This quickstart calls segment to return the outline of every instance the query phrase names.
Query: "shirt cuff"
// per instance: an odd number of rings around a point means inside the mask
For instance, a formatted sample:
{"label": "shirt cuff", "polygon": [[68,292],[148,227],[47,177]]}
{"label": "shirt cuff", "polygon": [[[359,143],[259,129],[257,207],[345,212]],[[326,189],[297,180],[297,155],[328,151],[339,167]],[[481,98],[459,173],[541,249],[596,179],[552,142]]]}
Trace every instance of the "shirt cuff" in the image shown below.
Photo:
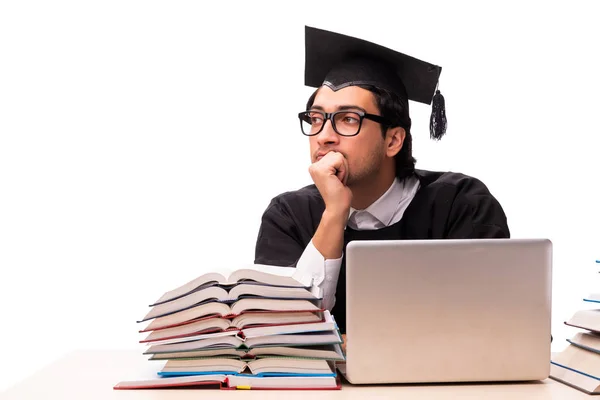
{"label": "shirt cuff", "polygon": [[316,248],[311,240],[305,249],[296,266],[297,269],[303,274],[307,274],[311,276],[313,280],[313,284],[320,287],[323,292],[323,307],[331,311],[335,303],[335,294],[343,257],[335,259],[325,259],[322,255]]}

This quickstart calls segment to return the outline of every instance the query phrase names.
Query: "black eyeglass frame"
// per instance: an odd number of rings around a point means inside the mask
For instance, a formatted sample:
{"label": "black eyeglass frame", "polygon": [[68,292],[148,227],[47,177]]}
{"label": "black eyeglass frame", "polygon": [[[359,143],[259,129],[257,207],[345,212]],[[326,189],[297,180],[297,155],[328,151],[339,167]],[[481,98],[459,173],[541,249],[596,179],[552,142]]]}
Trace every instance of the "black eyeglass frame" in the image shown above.
{"label": "black eyeglass frame", "polygon": [[[330,113],[318,110],[309,110],[298,113],[302,133],[306,136],[314,136],[319,134],[323,129],[327,121],[329,119],[334,130],[339,136],[350,137],[358,135],[362,127],[362,123],[365,118],[381,124],[384,126],[389,126],[390,122],[382,116],[368,113],[357,110],[340,110]],[[359,126],[357,132],[351,135],[343,134],[338,131],[335,124],[334,118],[336,115],[343,113],[353,113],[359,115]],[[318,132],[307,134],[302,128],[302,123],[308,121],[304,117],[308,117],[310,114],[318,113],[323,116],[324,121]]]}

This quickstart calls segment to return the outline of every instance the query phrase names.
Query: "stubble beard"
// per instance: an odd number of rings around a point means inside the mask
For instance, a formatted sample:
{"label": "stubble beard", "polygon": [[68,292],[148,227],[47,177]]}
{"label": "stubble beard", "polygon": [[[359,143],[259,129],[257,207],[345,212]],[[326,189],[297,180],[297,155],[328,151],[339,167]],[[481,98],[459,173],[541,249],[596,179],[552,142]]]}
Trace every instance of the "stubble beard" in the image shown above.
{"label": "stubble beard", "polygon": [[360,162],[361,166],[360,168],[356,167],[355,168],[349,167],[349,175],[346,184],[349,188],[360,186],[365,182],[372,181],[382,168],[384,156],[384,150],[378,148],[377,150],[369,153],[367,157]]}

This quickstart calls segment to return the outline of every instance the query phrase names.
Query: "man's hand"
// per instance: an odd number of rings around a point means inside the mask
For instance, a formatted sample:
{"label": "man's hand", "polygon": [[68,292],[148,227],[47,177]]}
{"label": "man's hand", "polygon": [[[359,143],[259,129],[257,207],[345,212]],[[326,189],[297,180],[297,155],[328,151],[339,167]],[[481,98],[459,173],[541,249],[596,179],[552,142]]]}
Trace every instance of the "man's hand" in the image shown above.
{"label": "man's hand", "polygon": [[309,168],[309,172],[325,203],[326,209],[330,214],[347,218],[352,198],[352,192],[346,185],[348,174],[348,163],[345,157],[339,152],[330,151],[318,161],[312,164]]}
{"label": "man's hand", "polygon": [[342,334],[341,336],[342,336],[343,343],[341,344],[342,350],[345,355],[346,352],[346,346],[347,342],[346,338],[346,334]]}
{"label": "man's hand", "polygon": [[323,156],[320,160],[312,164],[309,169],[310,174],[325,203],[325,208],[318,227],[312,240],[315,247],[325,259],[337,259],[342,256],[344,229],[346,225],[353,193],[345,184],[349,174],[347,161],[341,153],[332,151]]}

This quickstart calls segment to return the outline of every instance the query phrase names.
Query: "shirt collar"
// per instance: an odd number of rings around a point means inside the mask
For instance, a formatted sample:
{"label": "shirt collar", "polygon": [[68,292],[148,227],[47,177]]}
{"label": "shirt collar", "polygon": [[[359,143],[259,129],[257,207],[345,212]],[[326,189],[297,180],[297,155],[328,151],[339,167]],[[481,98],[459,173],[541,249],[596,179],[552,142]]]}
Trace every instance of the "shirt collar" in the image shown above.
{"label": "shirt collar", "polygon": [[366,211],[386,226],[388,226],[396,211],[398,205],[403,196],[403,185],[398,178],[395,178],[392,184],[384,194],[364,210],[358,210],[350,207],[349,218],[356,212]]}

